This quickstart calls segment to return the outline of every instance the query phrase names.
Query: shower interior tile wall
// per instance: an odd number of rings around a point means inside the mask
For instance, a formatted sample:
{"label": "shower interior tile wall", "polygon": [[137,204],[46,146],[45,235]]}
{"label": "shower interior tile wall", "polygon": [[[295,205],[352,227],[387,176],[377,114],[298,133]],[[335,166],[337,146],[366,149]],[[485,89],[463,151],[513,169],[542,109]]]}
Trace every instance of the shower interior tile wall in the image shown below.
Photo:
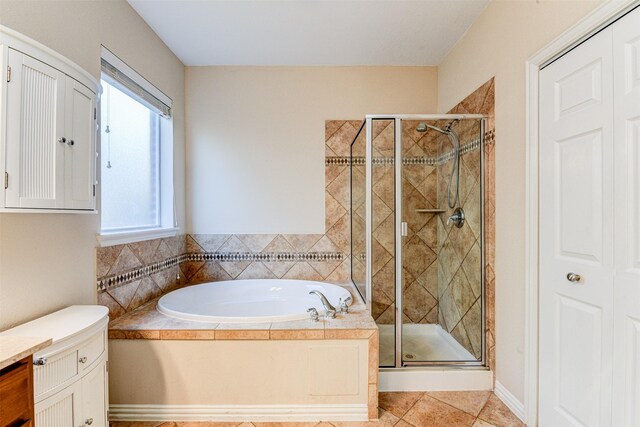
{"label": "shower interior tile wall", "polygon": [[[438,258],[440,264],[439,279],[440,309],[441,313],[440,324],[474,355],[478,355],[478,350],[481,340],[481,332],[477,326],[473,328],[469,325],[480,325],[482,317],[477,285],[481,283],[478,269],[470,269],[471,265],[479,263],[481,246],[480,225],[480,192],[474,187],[479,185],[480,170],[477,157],[481,155],[478,150],[473,150],[461,156],[461,192],[462,206],[468,214],[468,226],[457,230],[463,233],[452,234],[451,228],[447,234],[443,221],[453,212],[451,210],[440,216],[442,220],[439,224],[439,239],[442,243]],[[482,114],[487,116],[485,128],[484,167],[485,194],[484,198],[485,290],[484,300],[485,316],[485,334],[487,357],[487,364],[491,370],[495,370],[495,205],[495,160],[494,156],[495,138],[495,86],[493,77],[450,110],[449,114]],[[439,197],[446,197],[446,181],[451,165],[450,161],[441,166],[445,169],[439,176]],[[461,128],[460,138],[462,142],[468,139],[467,132],[477,133],[477,129],[470,128]]]}
{"label": "shower interior tile wall", "polygon": [[[420,323],[439,324],[473,355],[479,358],[482,350],[481,237],[480,153],[478,145],[471,143],[481,135],[478,121],[461,121],[456,126],[462,148],[460,172],[460,204],[467,214],[467,225],[460,229],[446,226],[446,220],[454,211],[447,206],[447,187],[452,165],[451,143],[446,136],[433,132],[416,132],[418,121],[403,121],[403,156],[402,177],[403,221],[408,223],[408,235],[403,238],[403,324]],[[395,299],[395,219],[394,128],[392,121],[373,121],[372,204],[372,315],[378,324],[394,325]],[[485,306],[486,316],[485,331],[488,363],[493,369],[494,359],[494,210],[493,161],[494,127],[494,84],[492,78],[453,108],[450,113],[484,114],[488,117],[485,130],[485,267],[486,275]],[[362,157],[362,163],[354,164],[354,233],[353,262],[355,283],[364,283],[364,166],[365,132],[361,132],[362,140],[355,143],[353,154],[356,160]],[[447,209],[443,214],[418,213],[416,209]],[[443,128],[448,121],[434,123]]]}

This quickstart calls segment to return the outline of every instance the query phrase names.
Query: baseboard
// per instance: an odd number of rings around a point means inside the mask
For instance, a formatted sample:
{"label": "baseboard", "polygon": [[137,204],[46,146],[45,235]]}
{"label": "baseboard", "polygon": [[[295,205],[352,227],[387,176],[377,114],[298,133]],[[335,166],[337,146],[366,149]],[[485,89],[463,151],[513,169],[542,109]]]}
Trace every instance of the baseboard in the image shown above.
{"label": "baseboard", "polygon": [[520,401],[508,390],[498,381],[496,379],[494,393],[521,421],[525,422],[525,415],[524,404]]}
{"label": "baseboard", "polygon": [[379,374],[379,391],[387,392],[396,391],[457,391],[480,390],[492,390],[493,386],[493,374],[490,370],[479,368],[468,367],[464,369],[449,368],[443,367],[420,367],[422,368],[380,369]]}
{"label": "baseboard", "polygon": [[367,404],[293,405],[169,405],[147,404],[111,404],[109,408],[109,421],[206,421],[210,422],[219,421],[282,421],[306,422],[333,421],[368,421],[368,415]]}

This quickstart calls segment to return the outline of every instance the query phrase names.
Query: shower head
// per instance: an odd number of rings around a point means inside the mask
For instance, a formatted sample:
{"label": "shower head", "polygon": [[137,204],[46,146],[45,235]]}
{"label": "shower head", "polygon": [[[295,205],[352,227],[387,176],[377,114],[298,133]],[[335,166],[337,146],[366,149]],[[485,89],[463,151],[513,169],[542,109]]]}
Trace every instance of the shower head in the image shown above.
{"label": "shower head", "polygon": [[421,132],[425,132],[429,129],[431,129],[443,134],[448,134],[451,130],[452,126],[460,120],[461,119],[454,119],[446,125],[444,129],[442,129],[436,126],[430,125],[424,122],[419,123],[416,128],[416,131]]}
{"label": "shower head", "polygon": [[416,131],[421,132],[425,132],[429,129],[431,129],[444,134],[447,134],[448,132],[438,127],[421,122],[416,128]]}

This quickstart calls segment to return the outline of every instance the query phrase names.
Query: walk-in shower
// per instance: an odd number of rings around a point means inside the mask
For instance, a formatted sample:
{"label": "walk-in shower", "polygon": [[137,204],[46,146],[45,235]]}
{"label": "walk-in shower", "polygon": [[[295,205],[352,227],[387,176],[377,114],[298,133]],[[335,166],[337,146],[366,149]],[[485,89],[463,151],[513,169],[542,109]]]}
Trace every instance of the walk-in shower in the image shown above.
{"label": "walk-in shower", "polygon": [[368,115],[351,145],[351,188],[352,280],[367,303],[380,329],[380,366],[397,368],[425,365],[460,365],[481,366],[485,364],[484,247],[483,213],[484,205],[484,175],[483,154],[484,118],[479,115]]}

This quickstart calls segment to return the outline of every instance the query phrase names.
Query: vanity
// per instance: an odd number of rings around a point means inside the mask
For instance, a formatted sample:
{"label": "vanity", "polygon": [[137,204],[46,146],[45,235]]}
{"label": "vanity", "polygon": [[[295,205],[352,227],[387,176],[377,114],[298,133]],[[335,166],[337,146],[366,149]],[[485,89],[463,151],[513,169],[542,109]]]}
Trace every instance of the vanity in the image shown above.
{"label": "vanity", "polygon": [[[108,309],[102,306],[88,305],[78,305],[69,307],[0,333],[0,357],[7,343],[25,343],[25,349],[8,359],[11,364],[0,370],[0,425],[51,427],[63,425],[103,427],[108,426],[107,413],[108,392],[107,385],[107,372],[108,368],[107,341]],[[35,336],[50,337],[45,339],[26,338]]]}
{"label": "vanity", "polygon": [[34,426],[34,403],[32,362],[34,353],[51,345],[51,339],[35,337],[0,336],[0,426]]}

